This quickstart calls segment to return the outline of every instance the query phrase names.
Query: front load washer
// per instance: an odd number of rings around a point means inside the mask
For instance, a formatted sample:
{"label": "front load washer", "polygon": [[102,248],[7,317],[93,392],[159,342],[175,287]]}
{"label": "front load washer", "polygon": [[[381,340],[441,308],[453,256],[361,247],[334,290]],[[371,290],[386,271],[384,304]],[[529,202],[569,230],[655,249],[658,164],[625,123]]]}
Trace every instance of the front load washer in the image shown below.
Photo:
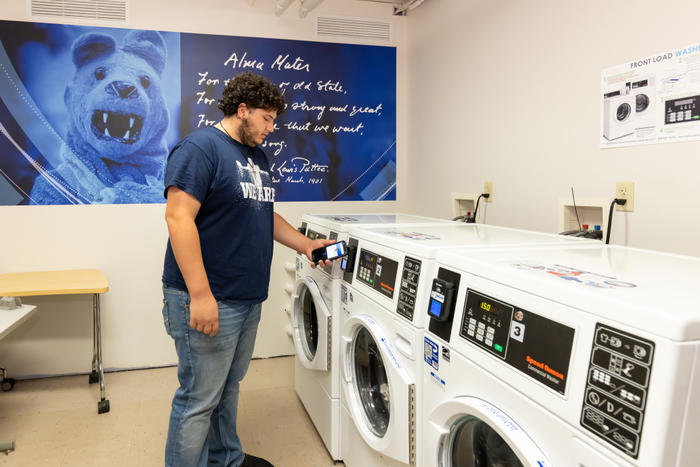
{"label": "front load washer", "polygon": [[340,459],[340,425],[337,420],[340,412],[340,401],[337,396],[333,397],[333,391],[338,391],[338,359],[331,350],[334,323],[331,314],[333,295],[333,287],[338,287],[338,282],[333,280],[321,267],[312,268],[309,260],[299,254],[296,259],[297,279],[292,295],[292,335],[296,353],[294,386],[298,395],[330,454],[335,459]]}
{"label": "front load washer", "polygon": [[635,120],[634,115],[636,107],[635,95],[624,94],[624,95],[615,96],[604,99],[603,104],[603,136],[608,140],[612,141],[629,135],[633,133],[635,128]]}
{"label": "front load washer", "polygon": [[[339,345],[340,337],[340,324],[338,316],[339,290],[341,278],[343,274],[342,261],[336,261],[330,267],[313,269],[305,255],[297,254],[296,259],[296,282],[292,295],[292,335],[296,351],[295,366],[295,388],[298,395],[331,456],[335,460],[341,460],[341,401]],[[322,238],[348,241],[348,230],[350,226],[375,225],[393,226],[407,224],[453,223],[447,220],[397,213],[375,214],[307,214],[303,216],[301,231],[310,238]]]}
{"label": "front load washer", "polygon": [[[431,286],[433,294],[426,308],[432,319],[446,318],[451,325],[447,338],[426,331],[423,371],[424,464],[438,466],[513,465],[536,466],[695,466],[700,455],[700,303],[700,259],[629,248],[598,246],[548,247],[494,251],[448,250],[440,253]],[[445,300],[447,281],[454,300]]]}
{"label": "front load washer", "polygon": [[[366,466],[380,466],[394,467],[415,464],[416,433],[413,428],[415,424],[416,393],[415,376],[411,370],[412,362],[401,352],[389,331],[393,315],[392,310],[385,309],[362,293],[343,285],[344,316],[341,343],[341,364],[343,376],[342,421],[342,447],[343,462],[347,467]],[[388,271],[382,277],[386,280],[397,273]]]}
{"label": "front load washer", "polygon": [[[342,304],[341,359],[343,394],[343,419],[342,432],[343,460],[348,467],[371,465],[422,465],[419,452],[422,427],[418,417],[422,406],[421,379],[423,348],[423,331],[427,321],[424,311],[429,291],[425,287],[438,251],[457,247],[473,249],[512,248],[524,245],[585,244],[598,243],[591,240],[477,224],[451,223],[438,225],[365,227],[351,230],[348,242],[357,245],[357,255],[353,267],[354,275],[346,277],[341,289]],[[366,378],[368,371],[376,376]],[[374,425],[381,422],[381,430]],[[375,396],[374,402],[366,399]]]}

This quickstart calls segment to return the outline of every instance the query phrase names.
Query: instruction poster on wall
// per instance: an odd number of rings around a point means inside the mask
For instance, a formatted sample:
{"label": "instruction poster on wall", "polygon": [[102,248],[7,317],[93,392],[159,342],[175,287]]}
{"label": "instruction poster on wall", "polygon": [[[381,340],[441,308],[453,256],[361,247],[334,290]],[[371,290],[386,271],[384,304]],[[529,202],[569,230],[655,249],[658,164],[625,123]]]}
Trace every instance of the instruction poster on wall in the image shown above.
{"label": "instruction poster on wall", "polygon": [[0,205],[115,204],[163,203],[165,165],[170,149],[186,134],[217,123],[223,116],[217,105],[227,80],[249,70],[273,81],[283,93],[288,108],[275,120],[275,131],[260,145],[268,158],[277,201],[396,200],[396,48],[390,47],[56,24],[0,21]]}
{"label": "instruction poster on wall", "polygon": [[601,126],[600,147],[604,148],[674,142],[700,140],[700,43],[686,46],[641,58],[621,65],[602,70],[601,75]]}

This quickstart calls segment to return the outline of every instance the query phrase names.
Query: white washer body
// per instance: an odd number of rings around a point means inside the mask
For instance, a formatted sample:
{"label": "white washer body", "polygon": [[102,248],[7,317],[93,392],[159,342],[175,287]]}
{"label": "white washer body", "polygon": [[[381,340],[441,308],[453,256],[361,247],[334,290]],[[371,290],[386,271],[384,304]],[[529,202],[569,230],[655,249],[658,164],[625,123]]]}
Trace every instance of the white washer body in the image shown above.
{"label": "white washer body", "polygon": [[411,345],[404,345],[405,334],[398,339],[391,326],[394,319],[389,310],[379,309],[378,304],[363,294],[344,285],[340,286],[345,292],[341,345],[341,364],[343,390],[342,407],[343,460],[346,466],[402,466],[415,462],[416,433],[413,429],[416,412],[414,359],[410,354]]}
{"label": "white washer body", "polygon": [[603,108],[603,134],[606,139],[611,141],[632,134],[636,126],[635,112],[636,104],[635,95],[621,95],[604,99]]}
{"label": "white washer body", "polygon": [[331,314],[333,297],[333,288],[337,288],[339,284],[320,268],[312,269],[308,260],[298,255],[296,259],[297,271],[297,279],[292,296],[292,335],[296,352],[294,385],[298,395],[332,457],[336,459],[340,459],[340,425],[338,421],[340,412],[339,385],[339,362],[337,352],[331,352],[333,335],[338,336],[338,323]]}
{"label": "white washer body", "polygon": [[[410,440],[421,440],[422,426],[418,418],[421,410],[423,334],[427,319],[427,305],[433,264],[440,250],[455,248],[479,249],[514,248],[524,245],[545,245],[566,244],[581,245],[600,244],[591,240],[477,224],[452,223],[441,225],[377,226],[352,229],[348,242],[357,245],[357,254],[352,277],[341,286],[342,323],[350,320],[354,324],[341,324],[341,365],[343,369],[343,461],[349,467],[395,462],[399,465],[421,465],[419,444]],[[372,388],[358,388],[353,369],[352,343],[359,325],[353,316],[361,314],[376,321],[374,327],[367,327],[392,361],[384,360],[384,368],[401,367],[401,376],[394,376],[387,370],[390,388],[403,383],[402,389],[393,389],[390,393],[401,395],[392,397],[389,428],[384,436],[374,435],[368,427],[369,418],[359,402],[359,395],[367,393]],[[410,393],[414,394],[412,408],[403,396]],[[410,413],[414,414],[409,427],[402,425]],[[405,431],[413,437],[397,435]],[[362,304],[353,303],[352,297],[357,302],[361,296]]]}
{"label": "white washer body", "polygon": [[[423,370],[424,465],[449,466],[461,454],[460,465],[470,465],[466,459],[475,451],[495,462],[509,450],[526,466],[695,466],[700,455],[700,312],[700,259],[627,248],[602,246],[552,247],[479,252],[464,249],[441,252],[433,274],[459,273],[459,286],[448,340],[426,330]],[[489,434],[490,446],[466,442],[471,430]],[[498,443],[495,433],[506,443]]]}
{"label": "white washer body", "polygon": [[[339,289],[342,276],[341,262],[337,261],[330,267],[312,269],[305,255],[296,255],[296,282],[292,297],[292,331],[296,351],[295,366],[295,389],[331,456],[335,460],[341,460],[341,385],[339,349],[340,333],[339,306]],[[348,240],[348,228],[363,225],[375,225],[427,224],[436,223],[453,224],[447,220],[404,214],[307,214],[302,217],[304,234],[312,238],[322,238]],[[316,347],[316,352],[310,356],[310,347]],[[310,336],[315,345],[305,342]],[[308,335],[309,330],[316,333],[313,337]],[[315,320],[309,321],[314,314]]]}

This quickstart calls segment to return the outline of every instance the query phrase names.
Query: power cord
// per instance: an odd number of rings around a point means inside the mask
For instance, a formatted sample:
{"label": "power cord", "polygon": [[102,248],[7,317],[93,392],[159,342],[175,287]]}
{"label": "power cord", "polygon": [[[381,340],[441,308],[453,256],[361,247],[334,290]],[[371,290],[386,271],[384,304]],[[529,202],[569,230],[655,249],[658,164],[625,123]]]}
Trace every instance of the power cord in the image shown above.
{"label": "power cord", "polygon": [[574,211],[576,215],[578,227],[579,232],[582,231],[581,224],[579,217],[574,194],[574,190],[572,186],[571,189],[572,199],[573,203]]}
{"label": "power cord", "polygon": [[465,216],[464,222],[468,223],[475,223],[479,205],[479,202],[481,198],[487,199],[491,196],[490,195],[489,193],[481,193],[477,199],[477,200],[474,212],[471,217]]}
{"label": "power cord", "polygon": [[612,202],[609,209],[609,213],[607,229],[606,238],[605,244],[609,244],[610,235],[612,228],[612,223],[613,209],[616,204],[625,205],[627,200],[619,198],[615,198]]}

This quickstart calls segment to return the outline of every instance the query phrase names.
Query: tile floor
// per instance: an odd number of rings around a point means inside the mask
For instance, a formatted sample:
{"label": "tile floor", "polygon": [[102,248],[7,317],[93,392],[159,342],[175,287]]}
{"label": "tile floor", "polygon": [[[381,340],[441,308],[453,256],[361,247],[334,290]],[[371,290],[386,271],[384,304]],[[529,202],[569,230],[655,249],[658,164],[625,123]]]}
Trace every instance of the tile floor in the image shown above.
{"label": "tile floor", "polygon": [[[19,381],[11,392],[0,392],[0,440],[15,439],[17,449],[8,456],[0,454],[0,466],[56,467],[101,466],[162,466],[171,398],[177,386],[176,367],[106,373],[107,397],[110,401],[111,412],[97,415],[98,385],[88,385],[88,375]],[[246,451],[266,458],[277,467],[305,467],[342,466],[342,463],[334,464],[297,396],[293,385],[294,357],[254,360],[241,386],[239,406],[239,433]]]}

